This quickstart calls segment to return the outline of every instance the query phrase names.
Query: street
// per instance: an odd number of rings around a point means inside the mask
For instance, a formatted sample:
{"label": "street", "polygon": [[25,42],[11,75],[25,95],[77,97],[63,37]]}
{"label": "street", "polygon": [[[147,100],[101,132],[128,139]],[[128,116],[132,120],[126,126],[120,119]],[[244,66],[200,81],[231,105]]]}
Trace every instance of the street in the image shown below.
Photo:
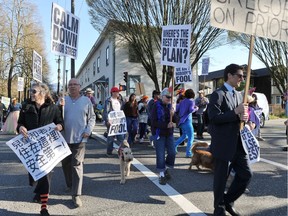
{"label": "street", "polygon": [[[194,166],[190,172],[188,168],[191,159],[185,157],[185,146],[180,146],[176,158],[175,169],[170,171],[172,178],[166,186],[159,185],[155,165],[155,150],[146,142],[131,147],[135,158],[131,167],[131,173],[124,185],[120,185],[119,159],[115,151],[115,156],[110,158],[106,157],[106,144],[103,135],[105,128],[98,122],[94,129],[93,138],[88,141],[84,167],[83,197],[82,195],[83,207],[75,209],[72,203],[70,194],[65,193],[65,182],[60,163],[54,170],[51,190],[48,203],[49,214],[62,216],[67,215],[147,215],[164,216],[199,215],[213,215],[213,194],[212,190],[213,178],[213,173],[207,170],[198,171]],[[284,119],[268,120],[265,127],[261,129],[262,135],[265,140],[260,142],[261,152],[261,161],[252,165],[254,175],[248,188],[249,192],[241,196],[239,200],[235,203],[235,207],[244,215],[263,216],[287,216],[287,152],[282,152],[282,147],[286,145]],[[13,137],[12,135],[0,135],[0,170],[1,174],[0,183],[0,216],[10,216],[39,215],[41,205],[32,202],[33,194],[33,188],[28,185],[28,175],[23,166],[9,147],[4,143]],[[205,141],[210,142],[209,134],[204,133]],[[174,136],[180,136],[176,132]]]}

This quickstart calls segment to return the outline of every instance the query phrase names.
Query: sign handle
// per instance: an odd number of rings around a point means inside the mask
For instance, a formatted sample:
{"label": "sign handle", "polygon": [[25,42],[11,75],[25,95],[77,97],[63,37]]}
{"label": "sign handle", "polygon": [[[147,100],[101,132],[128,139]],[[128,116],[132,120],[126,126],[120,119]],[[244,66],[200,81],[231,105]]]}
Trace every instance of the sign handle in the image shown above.
{"label": "sign handle", "polygon": [[[254,37],[252,34],[250,37],[250,45],[248,61],[247,73],[246,77],[246,81],[244,93],[243,103],[247,103],[247,100],[250,83],[251,71],[252,56],[254,47]],[[244,126],[244,122],[241,122],[240,126],[240,130],[242,130]]]}
{"label": "sign handle", "polygon": [[[174,94],[174,87],[175,83],[174,76],[174,67],[172,67],[172,86],[171,101],[171,110],[173,108],[173,104]],[[172,117],[174,116],[170,115],[170,122],[172,122]],[[176,110],[176,106],[175,104],[175,108]]]}

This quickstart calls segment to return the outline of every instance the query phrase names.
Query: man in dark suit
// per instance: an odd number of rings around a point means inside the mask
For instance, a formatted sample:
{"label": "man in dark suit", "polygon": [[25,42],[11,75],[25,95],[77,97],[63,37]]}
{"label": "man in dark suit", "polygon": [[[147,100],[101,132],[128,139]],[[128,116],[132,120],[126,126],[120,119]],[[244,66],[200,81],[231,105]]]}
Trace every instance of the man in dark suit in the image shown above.
{"label": "man in dark suit", "polygon": [[[235,90],[243,80],[243,67],[235,64],[229,64],[224,71],[224,85],[212,93],[208,106],[209,126],[209,131],[211,135],[211,152],[214,158],[214,181],[213,185],[214,199],[214,216],[225,216],[225,210],[233,216],[241,215],[233,206],[234,202],[243,194],[252,176],[252,172],[249,166],[247,156],[242,146],[240,135],[240,122],[242,121],[246,122],[248,119],[248,105],[243,103],[242,102],[242,95]],[[235,176],[233,181],[226,194],[224,193],[228,175],[232,168],[235,172]]]}

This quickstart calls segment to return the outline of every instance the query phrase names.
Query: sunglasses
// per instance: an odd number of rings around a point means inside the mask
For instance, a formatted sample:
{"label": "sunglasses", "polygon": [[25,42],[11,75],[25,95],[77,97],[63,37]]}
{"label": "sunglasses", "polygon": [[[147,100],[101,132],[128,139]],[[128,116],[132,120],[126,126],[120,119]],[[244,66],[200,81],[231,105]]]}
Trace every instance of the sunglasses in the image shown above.
{"label": "sunglasses", "polygon": [[41,92],[36,90],[36,89],[31,89],[30,92],[32,94],[36,94],[37,92]]}
{"label": "sunglasses", "polygon": [[240,79],[244,78],[244,75],[243,74],[232,74],[238,76],[238,78],[242,78]]}
{"label": "sunglasses", "polygon": [[166,98],[171,99],[173,97],[165,95]]}

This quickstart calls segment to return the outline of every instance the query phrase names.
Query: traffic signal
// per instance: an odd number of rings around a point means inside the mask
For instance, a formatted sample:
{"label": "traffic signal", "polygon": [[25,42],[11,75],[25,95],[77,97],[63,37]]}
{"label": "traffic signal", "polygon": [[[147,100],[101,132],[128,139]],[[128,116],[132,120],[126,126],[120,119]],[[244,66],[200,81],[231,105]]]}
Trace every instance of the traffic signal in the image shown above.
{"label": "traffic signal", "polygon": [[119,91],[126,91],[127,87],[126,89],[126,85],[123,85],[119,84]]}
{"label": "traffic signal", "polygon": [[123,72],[124,76],[123,77],[124,80],[127,84],[128,78],[128,72]]}

